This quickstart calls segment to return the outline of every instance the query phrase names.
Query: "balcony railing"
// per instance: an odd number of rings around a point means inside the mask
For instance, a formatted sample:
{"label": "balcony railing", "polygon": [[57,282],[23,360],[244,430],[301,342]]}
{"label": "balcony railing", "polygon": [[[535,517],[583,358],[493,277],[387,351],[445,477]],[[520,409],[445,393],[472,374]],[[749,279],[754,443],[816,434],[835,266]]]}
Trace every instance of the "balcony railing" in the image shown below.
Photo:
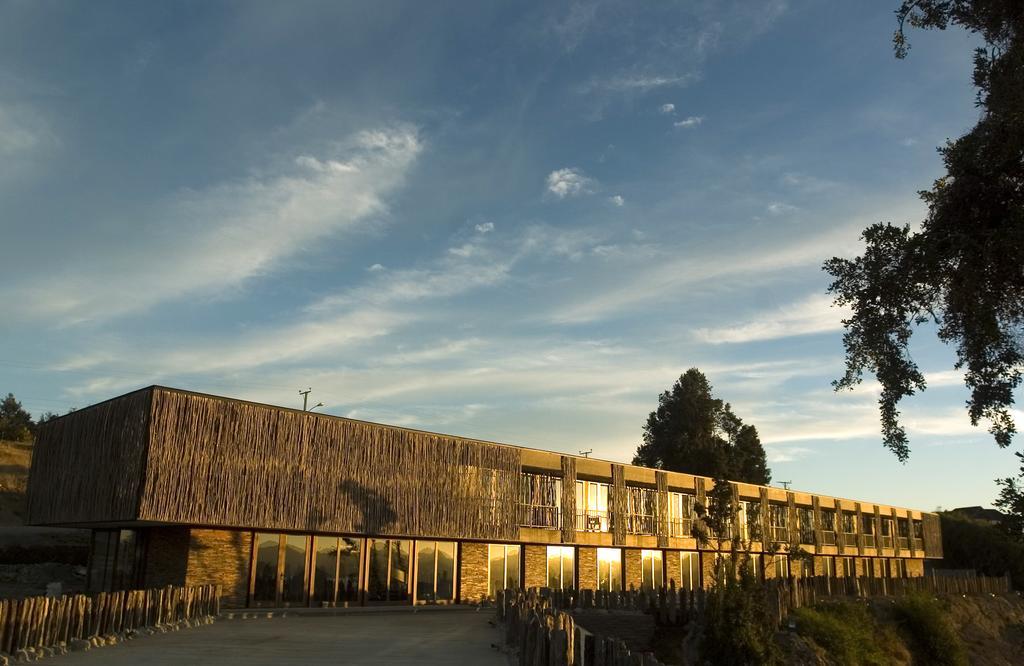
{"label": "balcony railing", "polygon": [[815,543],[814,538],[814,532],[812,528],[806,527],[801,527],[799,534],[799,540],[801,544],[808,545],[812,545]]}
{"label": "balcony railing", "polygon": [[770,527],[771,539],[776,542],[789,542],[789,530],[787,526],[782,526],[774,525]]}
{"label": "balcony railing", "polygon": [[561,526],[561,512],[559,507],[538,505],[520,504],[520,525],[526,527],[557,529]]}
{"label": "balcony railing", "polygon": [[590,532],[610,532],[610,513],[607,511],[587,510],[577,514],[576,527],[577,531]]}
{"label": "balcony railing", "polygon": [[668,525],[669,535],[673,537],[692,537],[693,524],[691,519],[680,519],[676,520],[669,520]]}
{"label": "balcony railing", "polygon": [[822,533],[823,539],[822,537],[823,545],[836,545],[836,532],[829,530],[824,530]]}
{"label": "balcony railing", "polygon": [[864,546],[870,548],[875,548],[875,538],[874,534],[866,534],[862,536],[864,541]]}
{"label": "balcony railing", "polygon": [[893,536],[883,535],[881,537],[881,547],[884,548],[889,548],[889,549],[893,548]]}
{"label": "balcony railing", "polygon": [[844,532],[843,537],[843,542],[844,546],[848,546],[855,547],[857,544],[857,537],[856,533],[850,533]]}
{"label": "balcony railing", "polygon": [[631,534],[650,535],[656,534],[657,519],[654,515],[630,513],[625,515],[626,523],[626,532]]}
{"label": "balcony railing", "polygon": [[924,542],[922,538],[915,537],[913,540],[914,548],[915,551],[924,551]]}
{"label": "balcony railing", "polygon": [[898,539],[899,548],[904,550],[909,549],[909,538],[900,536]]}

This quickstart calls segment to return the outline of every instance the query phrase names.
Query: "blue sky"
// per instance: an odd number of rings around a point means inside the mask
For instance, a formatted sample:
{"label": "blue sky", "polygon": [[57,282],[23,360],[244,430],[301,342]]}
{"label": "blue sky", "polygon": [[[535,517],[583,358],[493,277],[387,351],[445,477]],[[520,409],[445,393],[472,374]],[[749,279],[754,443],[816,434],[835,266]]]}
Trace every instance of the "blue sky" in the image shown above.
{"label": "blue sky", "polygon": [[991,502],[994,478],[1015,471],[1014,457],[967,421],[961,377],[951,370],[952,353],[924,332],[913,350],[932,387],[904,405],[913,457],[903,466],[880,446],[874,384],[836,395],[829,383],[842,372],[841,312],[828,306],[823,260],[857,252],[859,231],[874,221],[919,222],[924,210],[915,194],[942,173],[934,147],[974,125],[970,40],[961,33],[913,33],[911,57],[895,61],[890,48],[895,2],[768,2],[420,3],[5,2],[0,6],[0,293],[3,304],[0,390],[14,392],[32,412],[62,411],[155,383],[291,406],[302,405],[297,390],[310,385],[327,413],[628,461],[658,394],[691,365],[701,368],[743,419],[758,426],[776,478],[804,489],[926,508]]}

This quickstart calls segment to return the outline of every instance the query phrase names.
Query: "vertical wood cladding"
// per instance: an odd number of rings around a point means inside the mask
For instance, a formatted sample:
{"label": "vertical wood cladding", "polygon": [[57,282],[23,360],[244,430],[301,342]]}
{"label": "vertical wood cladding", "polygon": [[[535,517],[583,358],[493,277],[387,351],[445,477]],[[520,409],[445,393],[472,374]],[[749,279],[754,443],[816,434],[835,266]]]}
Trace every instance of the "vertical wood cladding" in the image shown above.
{"label": "vertical wood cladding", "polygon": [[939,557],[943,557],[943,548],[941,534],[940,519],[938,515],[933,513],[922,513],[922,526],[924,546],[924,555],[930,558]]}
{"label": "vertical wood cladding", "polygon": [[565,543],[574,543],[576,535],[576,528],[577,512],[585,507],[576,507],[576,461],[574,457],[562,455],[561,459],[562,479],[562,495],[561,499],[562,509],[561,539]]}
{"label": "vertical wood cladding", "polygon": [[612,464],[611,468],[612,480],[612,488],[611,486],[613,517],[612,526],[612,539],[614,545],[625,545],[626,525],[624,518],[624,511],[627,505],[624,469],[623,465]]}
{"label": "vertical wood cladding", "polygon": [[465,542],[460,544],[459,571],[460,603],[478,603],[486,600],[489,592],[489,577],[488,544],[473,542]]}
{"label": "vertical wood cladding", "polygon": [[797,522],[797,511],[794,492],[789,491],[787,494],[787,522],[789,537],[789,544],[799,544],[799,532]]}
{"label": "vertical wood cladding", "polygon": [[668,474],[662,470],[655,473],[657,493],[657,521],[656,530],[658,546],[663,548],[669,546],[668,506]]}
{"label": "vertical wood cladding", "polygon": [[41,425],[37,441],[34,447],[27,490],[28,524],[44,524],[132,520],[136,517],[140,485],[145,464],[152,391],[145,389],[80,410]]}
{"label": "vertical wood cladding", "polygon": [[515,539],[518,535],[519,449],[492,444],[156,388],[153,401],[152,439],[139,518],[146,520],[271,529],[474,538]]}
{"label": "vertical wood cladding", "polygon": [[863,529],[863,511],[861,502],[855,502],[856,537],[857,555],[864,555],[865,543]]}

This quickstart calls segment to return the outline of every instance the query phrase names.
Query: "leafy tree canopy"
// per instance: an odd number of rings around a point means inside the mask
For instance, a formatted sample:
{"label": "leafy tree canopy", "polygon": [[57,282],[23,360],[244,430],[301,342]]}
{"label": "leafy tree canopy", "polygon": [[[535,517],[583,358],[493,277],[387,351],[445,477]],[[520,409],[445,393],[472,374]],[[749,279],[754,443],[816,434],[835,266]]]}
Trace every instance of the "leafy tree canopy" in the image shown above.
{"label": "leafy tree canopy", "polygon": [[725,477],[733,480],[765,485],[770,482],[771,476],[756,428],[744,422],[732,412],[730,405],[713,396],[710,382],[697,368],[691,368],[678,379],[670,390],[661,394],[657,410],[651,412],[643,429],[643,442],[636,451],[633,464],[718,478]]}
{"label": "leafy tree canopy", "polygon": [[866,370],[876,376],[882,387],[879,401],[883,442],[903,462],[909,455],[908,439],[899,419],[899,400],[926,388],[924,376],[910,356],[908,346],[915,326],[930,322],[937,326],[939,339],[956,347],[956,368],[965,371],[965,382],[971,393],[967,405],[972,425],[985,419],[999,447],[1008,446],[1016,430],[1010,412],[1022,374],[1024,323],[1024,3],[1020,0],[904,0],[897,11],[898,27],[893,41],[897,58],[907,57],[910,46],[904,34],[904,26],[940,30],[955,24],[980,37],[985,45],[975,51],[973,76],[981,117],[970,132],[938,149],[948,173],[920,194],[929,210],[918,231],[881,222],[864,230],[865,253],[854,259],[832,258],[824,266],[834,279],[829,289],[838,305],[850,305],[853,315],[845,321],[846,373],[834,383],[837,389],[853,388]]}
{"label": "leafy tree canopy", "polygon": [[0,439],[12,441],[32,441],[35,426],[30,414],[25,410],[13,394],[9,393],[0,403]]}

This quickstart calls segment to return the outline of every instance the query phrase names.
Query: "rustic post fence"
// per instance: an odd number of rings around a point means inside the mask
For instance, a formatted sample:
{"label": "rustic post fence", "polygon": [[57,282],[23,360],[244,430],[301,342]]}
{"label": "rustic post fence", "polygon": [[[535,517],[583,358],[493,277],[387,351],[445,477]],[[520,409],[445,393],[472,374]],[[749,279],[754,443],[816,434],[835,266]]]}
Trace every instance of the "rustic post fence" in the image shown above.
{"label": "rustic post fence", "polygon": [[90,596],[78,594],[58,597],[34,597],[0,600],[0,655],[24,658],[34,652],[67,648],[75,640],[89,641],[110,636],[121,636],[144,628],[214,617],[220,612],[220,587],[213,585],[102,592]]}

